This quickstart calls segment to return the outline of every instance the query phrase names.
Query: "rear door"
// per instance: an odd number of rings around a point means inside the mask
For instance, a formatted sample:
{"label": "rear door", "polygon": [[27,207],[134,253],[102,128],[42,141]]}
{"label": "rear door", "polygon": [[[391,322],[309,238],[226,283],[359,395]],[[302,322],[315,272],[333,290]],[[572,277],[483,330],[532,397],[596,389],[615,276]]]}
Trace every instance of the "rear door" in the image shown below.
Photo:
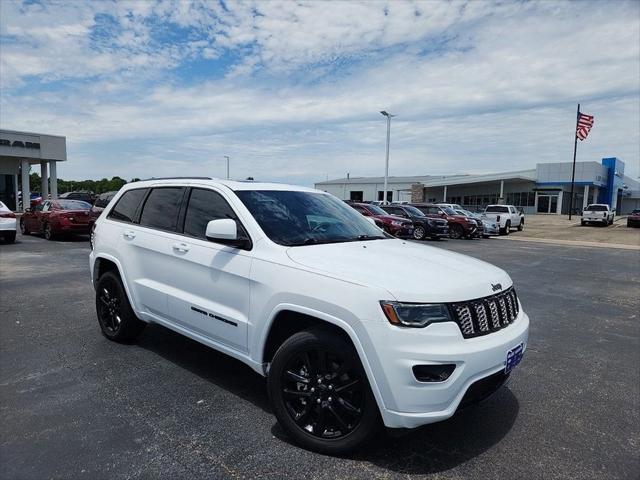
{"label": "rear door", "polygon": [[235,212],[221,192],[208,188],[191,188],[185,199],[186,206],[182,220],[182,235],[171,255],[182,263],[180,268],[185,274],[172,276],[172,281],[168,290],[168,308],[171,321],[198,334],[224,344],[237,350],[247,351],[247,338],[249,309],[250,273],[252,254],[250,250],[237,248],[207,240],[205,236],[206,227],[209,221],[229,217],[237,222],[239,235],[246,236],[246,232]]}
{"label": "rear door", "polygon": [[122,242],[131,252],[127,257],[132,261],[126,267],[131,272],[133,288],[140,307],[144,310],[158,317],[168,318],[167,295],[176,278],[188,274],[180,257],[175,255],[175,244],[180,240],[176,232],[184,194],[186,189],[180,186],[152,187],[143,201],[136,224],[128,225],[123,229]]}

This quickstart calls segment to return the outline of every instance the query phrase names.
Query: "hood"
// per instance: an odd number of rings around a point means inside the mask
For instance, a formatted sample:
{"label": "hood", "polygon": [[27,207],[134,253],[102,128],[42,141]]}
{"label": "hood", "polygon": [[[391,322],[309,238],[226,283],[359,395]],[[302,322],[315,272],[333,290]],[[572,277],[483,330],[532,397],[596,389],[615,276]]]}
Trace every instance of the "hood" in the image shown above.
{"label": "hood", "polygon": [[506,272],[488,263],[466,256],[435,247],[394,239],[353,242],[288,248],[287,253],[292,261],[307,268],[342,279],[360,284],[387,290],[397,301],[414,302],[451,302],[469,300],[494,294],[493,285],[500,284],[503,290],[511,286],[512,282]]}

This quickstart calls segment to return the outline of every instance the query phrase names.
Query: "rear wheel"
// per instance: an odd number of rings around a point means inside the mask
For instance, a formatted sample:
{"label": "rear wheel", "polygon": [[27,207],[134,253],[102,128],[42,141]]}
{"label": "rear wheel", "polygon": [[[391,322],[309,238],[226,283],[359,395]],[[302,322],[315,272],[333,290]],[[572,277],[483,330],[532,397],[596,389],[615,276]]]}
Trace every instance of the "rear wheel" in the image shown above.
{"label": "rear wheel", "polygon": [[29,235],[30,233],[30,232],[26,226],[26,224],[23,218],[21,218],[20,222],[20,226],[21,234],[24,235]]}
{"label": "rear wheel", "polygon": [[268,390],[274,412],[282,428],[300,445],[311,450],[327,454],[343,454],[364,445],[378,430],[380,425],[379,412],[365,373],[354,348],[349,342],[337,334],[323,329],[310,329],[295,334],[285,341],[275,354],[268,376]]}
{"label": "rear wheel", "polygon": [[425,228],[422,226],[416,226],[414,230],[413,235],[414,239],[419,240],[423,240],[425,236]]}
{"label": "rear wheel", "polygon": [[108,339],[119,342],[123,342],[131,340],[137,337],[144,328],[146,324],[137,318],[132,309],[120,278],[116,273],[110,271],[103,274],[98,281],[96,289],[96,308],[98,319],[102,332]]}
{"label": "rear wheel", "polygon": [[458,224],[452,224],[450,228],[450,237],[454,239],[459,239],[463,237],[464,235],[464,231],[462,226]]}
{"label": "rear wheel", "polygon": [[500,233],[505,235],[509,235],[510,233],[511,224],[510,221],[507,221],[504,228],[503,229],[502,228]]}

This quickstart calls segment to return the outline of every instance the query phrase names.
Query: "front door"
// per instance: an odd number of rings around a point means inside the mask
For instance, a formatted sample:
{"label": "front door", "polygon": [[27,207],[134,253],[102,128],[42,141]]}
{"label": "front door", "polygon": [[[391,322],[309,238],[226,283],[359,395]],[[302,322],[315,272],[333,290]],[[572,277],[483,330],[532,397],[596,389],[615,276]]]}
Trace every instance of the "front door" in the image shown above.
{"label": "front door", "polygon": [[235,219],[238,225],[238,232],[242,237],[246,234],[234,211],[222,194],[211,189],[201,188],[193,188],[188,194],[188,201],[184,219],[183,234],[175,245],[174,256],[181,258],[180,274],[172,274],[173,280],[168,291],[168,310],[171,321],[198,334],[237,350],[247,351],[247,338],[249,315],[250,271],[252,256],[250,251],[207,240],[205,235],[206,227],[209,221],[223,218]]}

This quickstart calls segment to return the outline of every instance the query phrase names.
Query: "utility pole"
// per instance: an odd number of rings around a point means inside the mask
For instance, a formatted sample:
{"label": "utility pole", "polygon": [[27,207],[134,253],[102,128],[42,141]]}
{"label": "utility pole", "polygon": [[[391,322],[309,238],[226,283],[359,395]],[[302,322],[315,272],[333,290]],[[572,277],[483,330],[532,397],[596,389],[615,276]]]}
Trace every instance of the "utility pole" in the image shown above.
{"label": "utility pole", "polygon": [[226,158],[227,164],[227,169],[226,178],[227,180],[230,179],[230,157],[227,155],[225,155],[224,158]]}
{"label": "utility pole", "polygon": [[379,112],[387,118],[387,128],[386,151],[385,168],[384,185],[383,200],[383,204],[387,203],[388,176],[389,164],[390,137],[391,118],[397,116],[384,111]]}

